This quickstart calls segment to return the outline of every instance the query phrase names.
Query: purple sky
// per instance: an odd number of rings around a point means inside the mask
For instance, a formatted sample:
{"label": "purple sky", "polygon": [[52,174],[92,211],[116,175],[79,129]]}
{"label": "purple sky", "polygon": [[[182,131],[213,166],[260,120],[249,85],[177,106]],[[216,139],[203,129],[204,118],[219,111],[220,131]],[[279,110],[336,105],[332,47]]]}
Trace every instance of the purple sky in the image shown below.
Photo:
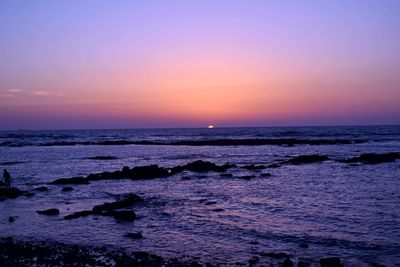
{"label": "purple sky", "polygon": [[157,127],[203,127],[209,124],[221,126],[334,125],[381,124],[400,124],[400,1],[380,0],[290,1],[234,0],[128,1],[88,0],[84,1],[42,0],[31,1],[15,0],[1,0],[0,8],[0,130],[22,129],[121,128]]}

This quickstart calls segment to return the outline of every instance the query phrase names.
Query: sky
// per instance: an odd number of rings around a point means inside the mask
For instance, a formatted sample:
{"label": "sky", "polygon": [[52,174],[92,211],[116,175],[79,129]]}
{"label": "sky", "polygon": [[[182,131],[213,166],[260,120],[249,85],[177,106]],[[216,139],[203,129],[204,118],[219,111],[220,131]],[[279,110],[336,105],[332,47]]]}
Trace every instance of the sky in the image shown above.
{"label": "sky", "polygon": [[255,126],[400,124],[400,0],[339,0],[331,1],[309,0],[128,0],[34,0],[0,0],[0,130],[37,129],[204,127],[213,123],[216,127]]}

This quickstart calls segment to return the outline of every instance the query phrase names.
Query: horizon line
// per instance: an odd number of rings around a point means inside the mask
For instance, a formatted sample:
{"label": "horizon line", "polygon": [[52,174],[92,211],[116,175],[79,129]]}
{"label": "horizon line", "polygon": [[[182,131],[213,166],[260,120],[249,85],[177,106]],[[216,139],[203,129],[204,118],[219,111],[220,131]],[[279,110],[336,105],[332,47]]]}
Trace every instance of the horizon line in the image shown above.
{"label": "horizon line", "polygon": [[295,128],[302,127],[306,128],[317,127],[381,127],[400,126],[400,123],[394,123],[392,124],[347,124],[313,125],[301,125],[269,126],[223,126],[219,127],[214,124],[214,129],[209,129],[206,125],[202,127],[143,127],[121,128],[67,128],[61,129],[63,128],[47,129],[0,129],[0,132],[29,131],[84,131],[107,130],[152,130],[163,129],[167,130],[178,129],[204,129],[212,131],[216,129],[222,129],[245,128]]}

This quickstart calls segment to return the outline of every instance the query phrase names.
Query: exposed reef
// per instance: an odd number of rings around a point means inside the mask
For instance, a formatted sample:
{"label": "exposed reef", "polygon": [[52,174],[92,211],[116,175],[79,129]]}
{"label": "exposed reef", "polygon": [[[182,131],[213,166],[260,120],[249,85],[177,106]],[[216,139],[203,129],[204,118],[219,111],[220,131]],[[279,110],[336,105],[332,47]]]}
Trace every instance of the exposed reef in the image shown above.
{"label": "exposed reef", "polygon": [[86,145],[100,145],[104,146],[113,145],[161,145],[184,146],[249,146],[272,145],[283,146],[306,145],[335,145],[352,144],[365,143],[367,140],[357,139],[350,140],[346,139],[307,139],[279,138],[264,139],[260,138],[256,138],[252,139],[226,139],[204,140],[186,140],[165,142],[159,141],[145,141],[123,140],[93,141],[57,141],[34,145],[29,143],[20,144],[8,141],[0,143],[0,146],[7,147],[36,146],[63,146]]}
{"label": "exposed reef", "polygon": [[201,172],[215,171],[216,172],[223,172],[230,168],[234,167],[236,165],[226,164],[220,166],[213,163],[199,160],[194,162],[184,165],[171,168],[164,168],[157,165],[140,166],[132,168],[125,167],[120,171],[109,172],[105,172],[94,174],[90,174],[85,177],[81,177],[63,178],[52,181],[50,184],[89,184],[90,181],[108,180],[117,179],[129,179],[134,180],[147,179],[162,178],[170,176],[184,171]]}
{"label": "exposed reef", "polygon": [[7,199],[11,199],[16,198],[25,194],[27,192],[22,191],[17,188],[13,187],[9,188],[11,189],[0,188],[0,201]]}
{"label": "exposed reef", "polygon": [[39,211],[35,211],[39,214],[44,215],[59,215],[60,211],[58,209],[52,208],[54,209],[50,209]]}
{"label": "exposed reef", "polygon": [[350,163],[355,163],[372,164],[376,164],[383,163],[392,162],[398,159],[400,159],[400,153],[398,152],[391,152],[389,153],[378,154],[372,153],[363,154],[357,157],[354,157],[350,159],[344,160],[341,162]]}
{"label": "exposed reef", "polygon": [[134,211],[127,209],[132,207],[136,204],[140,203],[144,201],[144,199],[138,195],[132,193],[132,194],[127,195],[118,200],[114,202],[109,202],[99,205],[94,206],[91,210],[79,211],[64,217],[65,220],[75,219],[81,217],[92,215],[111,216],[116,220],[125,221],[132,221],[136,219],[136,215]]}

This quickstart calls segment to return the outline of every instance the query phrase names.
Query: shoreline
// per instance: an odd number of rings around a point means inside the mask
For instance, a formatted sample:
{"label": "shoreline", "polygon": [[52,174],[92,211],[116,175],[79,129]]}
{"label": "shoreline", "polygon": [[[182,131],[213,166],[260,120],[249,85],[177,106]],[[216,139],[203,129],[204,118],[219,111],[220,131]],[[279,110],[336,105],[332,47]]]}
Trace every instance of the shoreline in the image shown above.
{"label": "shoreline", "polygon": [[87,246],[72,244],[68,244],[55,241],[25,240],[21,240],[10,237],[0,237],[0,266],[151,266],[175,266],[179,267],[188,266],[203,266],[194,261],[185,261],[181,259],[174,258],[168,259],[143,251],[138,251],[130,253],[124,249],[108,248],[105,246]]}
{"label": "shoreline", "polygon": [[[89,245],[82,245],[72,244],[56,241],[28,239],[22,239],[11,237],[0,237],[0,266],[108,266],[138,266],[159,267],[164,266],[169,267],[195,267],[232,266],[232,263],[216,263],[204,262],[197,258],[184,255],[177,255],[173,257],[165,257],[145,251],[130,251],[124,248],[112,246],[112,247]],[[297,266],[301,267],[314,266],[328,267],[357,266],[351,264],[347,265],[338,257],[328,257],[319,259],[315,259],[299,257],[283,252],[265,252],[258,255],[254,255],[245,262],[236,262],[233,266],[273,266],[290,267]],[[372,263],[368,266],[385,266],[378,263]]]}

